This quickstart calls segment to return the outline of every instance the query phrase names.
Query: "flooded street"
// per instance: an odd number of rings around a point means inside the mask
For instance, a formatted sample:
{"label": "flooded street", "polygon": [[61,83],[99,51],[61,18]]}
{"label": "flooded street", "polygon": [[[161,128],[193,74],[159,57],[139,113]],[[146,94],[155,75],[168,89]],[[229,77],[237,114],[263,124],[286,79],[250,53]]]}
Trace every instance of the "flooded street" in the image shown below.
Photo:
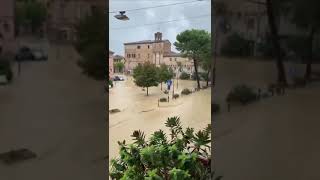
{"label": "flooded street", "polygon": [[44,179],[49,180],[67,180],[71,179],[84,180],[95,179],[99,180],[106,179],[107,168],[103,159],[106,155],[106,138],[105,107],[106,97],[103,88],[103,82],[96,81],[89,78],[81,73],[81,69],[76,64],[77,57],[73,53],[73,48],[69,46],[57,46],[44,42],[35,42],[39,46],[48,47],[49,55],[48,61],[44,62],[23,62],[21,68],[21,76],[17,76],[17,67],[14,63],[13,70],[15,75],[12,84],[5,86],[0,86],[0,152],[5,152],[14,149],[25,148],[29,149],[37,154],[37,158],[11,165],[6,165],[0,162],[0,180],[19,180],[21,179],[30,180]]}
{"label": "flooded street", "polygon": [[[319,118],[320,82],[315,82],[309,85],[305,88],[291,89],[283,96],[276,96],[245,106],[232,107],[228,114],[224,100],[231,87],[235,85],[244,83],[254,87],[260,87],[264,88],[269,83],[275,82],[276,78],[275,62],[254,61],[239,59],[233,59],[219,58],[217,65],[217,85],[214,91],[214,101],[220,104],[222,109],[220,114],[213,115],[214,121],[213,127],[215,131],[215,135],[213,139],[215,147],[214,158],[215,169],[218,175],[222,175],[224,180],[231,180],[235,179],[239,180],[256,179],[262,180],[277,179],[286,179],[299,180],[306,179],[315,180],[320,179],[318,171],[319,154],[320,144],[316,139],[320,136],[319,128],[320,124]],[[299,71],[303,73],[305,65],[297,64]],[[313,65],[314,71],[320,71],[320,65]]]}
{"label": "flooded street", "polygon": [[[109,109],[120,109],[121,112],[113,114],[109,114],[109,153],[110,159],[118,156],[118,146],[117,141],[125,140],[130,143],[131,138],[130,136],[134,130],[143,130],[148,138],[154,131],[161,129],[167,132],[165,125],[166,120],[168,117],[179,116],[182,124],[184,128],[188,127],[192,127],[196,130],[205,128],[211,121],[211,90],[210,88],[196,92],[187,96],[181,96],[182,89],[187,88],[194,89],[196,86],[196,81],[186,80],[178,80],[178,89],[175,88],[175,94],[179,92],[180,96],[177,100],[172,100],[172,87],[169,94],[170,98],[170,102],[164,102],[160,103],[160,107],[158,107],[158,98],[165,97],[169,97],[161,91],[160,85],[157,87],[153,87],[149,88],[149,96],[146,96],[146,91],[142,91],[142,88],[136,86],[133,81],[131,76],[124,81],[117,81],[113,88],[109,90]],[[166,85],[164,83],[162,89],[166,89]],[[174,81],[175,87],[177,87],[176,80]],[[204,86],[206,82],[202,82]]]}

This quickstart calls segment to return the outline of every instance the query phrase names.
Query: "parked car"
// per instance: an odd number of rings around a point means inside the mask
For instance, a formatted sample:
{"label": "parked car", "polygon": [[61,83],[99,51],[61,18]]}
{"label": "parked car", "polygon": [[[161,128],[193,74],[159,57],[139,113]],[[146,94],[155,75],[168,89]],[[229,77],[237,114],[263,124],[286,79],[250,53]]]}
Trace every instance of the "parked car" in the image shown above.
{"label": "parked car", "polygon": [[18,51],[15,57],[16,60],[18,61],[33,60],[34,60],[35,57],[34,56],[30,48],[25,46],[23,47],[21,47]]}
{"label": "parked car", "polygon": [[44,60],[42,61],[48,60],[48,55],[41,49],[34,49],[36,50],[32,50],[33,56],[34,56],[34,60]]}
{"label": "parked car", "polygon": [[124,78],[119,76],[114,76],[113,81],[124,81]]}
{"label": "parked car", "polygon": [[37,60],[47,60],[48,58],[47,54],[41,49],[36,49],[32,50],[31,48],[24,46],[19,49],[15,57],[16,60],[19,61]]}

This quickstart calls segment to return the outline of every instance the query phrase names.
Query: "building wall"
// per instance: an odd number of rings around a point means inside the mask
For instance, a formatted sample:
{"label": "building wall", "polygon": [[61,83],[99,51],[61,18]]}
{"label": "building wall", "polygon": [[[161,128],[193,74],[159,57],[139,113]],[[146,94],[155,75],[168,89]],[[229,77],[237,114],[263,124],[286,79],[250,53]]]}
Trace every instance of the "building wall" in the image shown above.
{"label": "building wall", "polygon": [[[181,72],[185,72],[191,75],[194,71],[194,66],[193,61],[189,59],[184,57],[166,56],[163,60],[164,64],[165,64],[171,68],[172,68],[175,73],[179,76]],[[181,66],[179,66],[179,61],[181,64]],[[180,68],[181,67],[181,70]]]}
{"label": "building wall", "polygon": [[[265,7],[254,3],[251,3],[245,0],[215,0],[216,4],[221,5],[222,3],[226,7],[226,11],[222,14],[216,15],[215,30],[215,34],[217,37],[216,47],[217,49],[217,53],[220,54],[221,48],[227,40],[228,36],[234,33],[238,33],[244,38],[253,42],[252,51],[252,56],[258,56],[259,54],[257,50],[257,44],[266,40],[266,35],[270,32],[269,27],[267,15]],[[283,16],[278,19],[278,23],[279,35],[295,34],[302,33],[295,25],[289,22],[288,17],[283,17]],[[230,25],[230,31],[224,31],[223,25]]]}
{"label": "building wall", "polygon": [[158,66],[163,63],[164,55],[165,53],[169,53],[171,50],[171,43],[168,41],[160,41],[162,42],[151,43],[147,43],[141,44],[143,43],[125,45],[125,49],[126,67],[126,71],[129,71],[136,67],[139,63],[144,64],[142,63],[149,62],[155,64]]}
{"label": "building wall", "polygon": [[67,0],[69,1],[63,0],[48,0],[47,4],[48,10],[48,16],[47,29],[52,40],[53,39],[58,39],[62,40],[71,41],[75,40],[75,31],[74,26],[82,19],[88,15],[90,15],[92,11],[96,8],[105,10],[106,4],[106,0]]}
{"label": "building wall", "polygon": [[15,26],[14,22],[15,16],[14,18],[15,10],[14,12],[15,2],[14,0],[1,0],[0,13],[0,55],[3,54],[8,53],[12,53],[14,52],[16,48],[15,33]]}

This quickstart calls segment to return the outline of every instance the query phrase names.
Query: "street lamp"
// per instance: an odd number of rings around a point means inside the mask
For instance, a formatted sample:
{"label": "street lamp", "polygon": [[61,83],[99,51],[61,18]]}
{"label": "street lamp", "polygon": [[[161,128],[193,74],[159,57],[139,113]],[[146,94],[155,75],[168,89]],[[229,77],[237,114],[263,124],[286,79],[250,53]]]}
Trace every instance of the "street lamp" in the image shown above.
{"label": "street lamp", "polygon": [[119,11],[119,14],[115,15],[114,17],[118,19],[118,20],[122,20],[125,21],[130,19],[125,15],[125,11]]}

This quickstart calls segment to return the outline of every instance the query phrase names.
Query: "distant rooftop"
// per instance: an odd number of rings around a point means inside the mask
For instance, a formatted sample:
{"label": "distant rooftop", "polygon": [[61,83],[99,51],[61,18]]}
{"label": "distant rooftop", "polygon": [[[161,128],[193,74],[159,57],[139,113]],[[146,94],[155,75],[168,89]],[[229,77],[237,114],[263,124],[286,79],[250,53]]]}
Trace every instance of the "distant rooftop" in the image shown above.
{"label": "distant rooftop", "polygon": [[120,55],[115,55],[114,58],[114,60],[119,60],[124,59],[124,57]]}
{"label": "distant rooftop", "polygon": [[169,42],[170,44],[170,41],[168,40],[144,40],[142,41],[138,41],[134,42],[124,43],[124,45],[128,45],[139,44],[149,44],[161,42]]}
{"label": "distant rooftop", "polygon": [[183,55],[181,53],[177,53],[172,51],[168,53],[166,53],[162,56],[167,57],[180,57]]}

